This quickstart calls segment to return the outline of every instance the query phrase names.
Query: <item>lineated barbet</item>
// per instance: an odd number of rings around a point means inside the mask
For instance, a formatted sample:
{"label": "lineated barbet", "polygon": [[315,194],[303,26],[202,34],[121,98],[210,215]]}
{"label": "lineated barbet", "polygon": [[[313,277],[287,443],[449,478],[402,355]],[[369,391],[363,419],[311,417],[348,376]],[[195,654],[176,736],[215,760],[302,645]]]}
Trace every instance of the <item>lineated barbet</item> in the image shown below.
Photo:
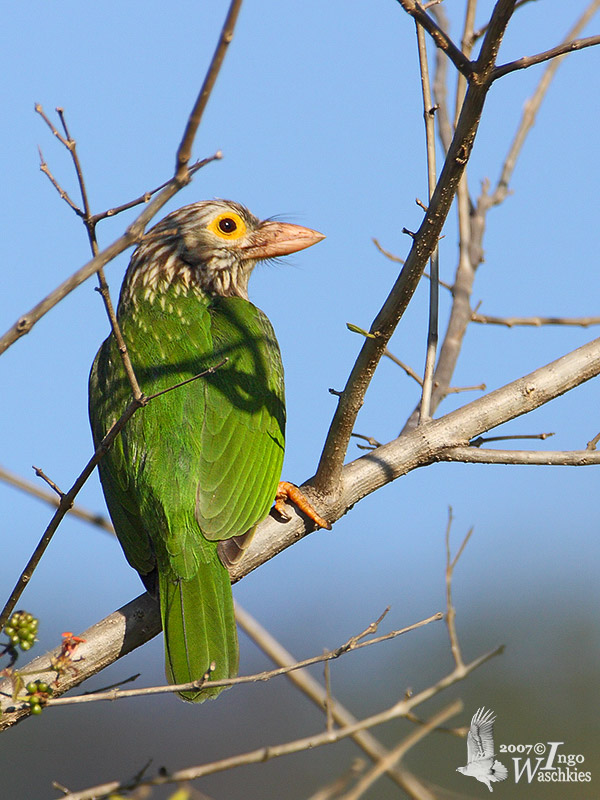
{"label": "lineated barbet", "polygon": [[[149,593],[159,596],[164,635],[167,678],[172,685],[201,680],[212,663],[212,681],[237,674],[238,646],[229,573],[217,555],[219,541],[234,539],[242,543],[267,514],[277,494],[284,452],[285,405],[283,371],[278,344],[268,317],[248,300],[248,280],[256,262],[299,251],[325,238],[315,230],[273,220],[260,221],[239,203],[216,200],[192,204],[171,213],[149,231],[133,254],[121,290],[117,317],[140,388],[146,397],[176,386],[135,413],[100,462],[99,472],[108,508],[127,560],[138,571]],[[99,349],[90,375],[89,398],[91,425],[96,446],[127,406],[132,392],[113,333]],[[182,692],[183,699],[198,701],[219,693],[219,688]],[[182,382],[220,364],[214,372],[177,387]]]}

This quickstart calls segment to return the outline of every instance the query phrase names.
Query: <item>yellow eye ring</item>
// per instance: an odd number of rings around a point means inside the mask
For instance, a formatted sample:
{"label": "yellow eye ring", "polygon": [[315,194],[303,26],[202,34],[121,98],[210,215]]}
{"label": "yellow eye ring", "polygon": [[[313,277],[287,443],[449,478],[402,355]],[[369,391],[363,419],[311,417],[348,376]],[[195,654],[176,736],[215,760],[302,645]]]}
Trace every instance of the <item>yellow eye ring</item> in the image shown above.
{"label": "yellow eye ring", "polygon": [[240,238],[246,234],[246,226],[240,215],[233,211],[227,211],[220,214],[211,221],[207,227],[210,231],[221,239],[230,240],[235,240]]}

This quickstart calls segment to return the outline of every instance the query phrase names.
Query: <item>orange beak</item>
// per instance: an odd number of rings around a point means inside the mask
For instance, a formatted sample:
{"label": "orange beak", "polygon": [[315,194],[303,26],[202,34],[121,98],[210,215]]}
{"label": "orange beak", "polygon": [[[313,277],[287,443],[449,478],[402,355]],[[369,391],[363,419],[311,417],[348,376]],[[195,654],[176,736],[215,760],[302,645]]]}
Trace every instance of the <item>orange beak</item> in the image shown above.
{"label": "orange beak", "polygon": [[244,253],[247,258],[259,260],[287,255],[307,248],[324,239],[324,234],[308,228],[290,223],[269,220],[262,223],[252,237],[252,242],[244,248]]}

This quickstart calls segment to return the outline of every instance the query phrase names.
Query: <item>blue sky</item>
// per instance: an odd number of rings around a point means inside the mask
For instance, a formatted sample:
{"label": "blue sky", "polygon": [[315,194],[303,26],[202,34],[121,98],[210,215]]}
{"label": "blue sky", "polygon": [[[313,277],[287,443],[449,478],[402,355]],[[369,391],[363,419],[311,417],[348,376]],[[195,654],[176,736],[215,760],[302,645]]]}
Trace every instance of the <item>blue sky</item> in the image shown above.
{"label": "blue sky", "polygon": [[[251,297],[271,318],[282,348],[287,378],[288,440],[284,477],[297,483],[313,475],[335,403],[328,388],[342,389],[361,342],[345,323],[369,327],[398,271],[374,249],[371,238],[403,257],[411,244],[401,228],[417,229],[422,213],[414,199],[427,197],[422,115],[413,23],[393,1],[284,4],[266,0],[243,7],[234,39],[195,144],[195,158],[223,150],[223,160],[208,166],[164,211],[215,195],[244,202],[257,216],[279,215],[325,232],[327,240],[276,265],[258,266],[250,284]],[[240,583],[235,596],[300,657],[340,643],[391,606],[392,628],[443,609],[443,537],[448,505],[454,506],[456,543],[472,524],[477,529],[456,575],[457,610],[472,656],[505,641],[507,655],[462,692],[466,706],[495,703],[498,714],[515,703],[515,686],[529,685],[532,673],[541,678],[524,696],[541,707],[558,691],[590,711],[596,698],[590,678],[598,653],[598,621],[580,625],[598,603],[598,517],[596,469],[437,465],[408,476],[362,502],[329,532],[312,535]],[[228,4],[207,2],[78,4],[73,2],[13,4],[5,14],[3,60],[2,193],[0,328],[4,330],[90,257],[83,227],[39,171],[38,144],[57,179],[76,197],[76,183],[68,156],[32,109],[38,101],[49,114],[62,105],[79,151],[94,211],[123,203],[169,178],[185,121],[213,51]],[[474,298],[488,314],[585,316],[598,314],[596,256],[598,160],[598,49],[573,54],[563,63],[524,148],[505,204],[491,212]],[[69,487],[91,453],[86,406],[87,370],[109,327],[93,279],[79,288],[0,358],[2,466],[32,479],[31,464],[42,467],[63,489]],[[110,537],[70,519],[60,529],[21,603],[42,617],[41,646],[52,646],[62,630],[82,630],[141,592],[141,584]],[[454,384],[500,386],[595,337],[594,329],[516,329],[471,326]],[[525,102],[542,73],[539,67],[509,75],[491,89],[469,170],[473,194],[485,177],[496,180]],[[592,383],[504,428],[503,433],[557,432],[548,448],[581,449],[599,430],[597,384]],[[0,483],[4,567],[0,587],[6,596],[50,517],[47,507]],[[585,3],[547,0],[526,5],[511,22],[499,59],[506,62],[557,44]],[[390,362],[381,363],[356,427],[384,442],[395,436],[417,400],[416,385]],[[228,738],[239,705],[248,717],[261,712],[239,693],[229,692],[216,703],[192,711],[171,699],[157,705],[184,738],[195,712],[218,728],[214,758],[244,748]],[[59,713],[66,730],[88,723],[90,745],[119,718],[110,757],[131,740],[135,714],[152,713],[136,707]],[[38,793],[54,779],[80,786],[115,776],[106,762],[81,770],[76,763],[81,743],[70,741],[39,769]],[[419,371],[424,358],[427,287],[421,286],[389,348]],[[397,689],[418,685],[433,663],[448,656],[442,628],[416,641]],[[142,669],[144,682],[162,682],[161,644],[156,640],[111,674],[111,680]],[[577,685],[550,668],[574,650],[566,634],[579,628],[591,655]],[[441,277],[451,281],[458,250],[453,212],[441,245]],[[265,735],[271,742],[297,735],[272,723],[277,703],[263,693]],[[138,753],[166,757],[174,742],[145,733],[137,742]],[[113,241],[133,214],[106,221],[98,230],[101,246]],[[205,759],[180,741],[169,762],[174,768]],[[96,476],[79,497],[92,510],[105,511]],[[49,713],[37,728],[26,722],[11,741],[55,730]],[[107,268],[115,298],[128,258],[126,253]],[[350,665],[339,681],[350,705],[359,671]],[[263,662],[242,639],[242,665],[248,670]],[[447,7],[457,40],[462,3]],[[233,784],[215,784],[214,791],[243,796]],[[447,400],[440,413],[472,397],[460,394]],[[381,669],[393,670],[394,658],[381,652]],[[481,2],[478,20],[483,21],[492,4]],[[377,676],[378,655],[364,665]],[[547,727],[560,728],[563,718],[553,715]]]}

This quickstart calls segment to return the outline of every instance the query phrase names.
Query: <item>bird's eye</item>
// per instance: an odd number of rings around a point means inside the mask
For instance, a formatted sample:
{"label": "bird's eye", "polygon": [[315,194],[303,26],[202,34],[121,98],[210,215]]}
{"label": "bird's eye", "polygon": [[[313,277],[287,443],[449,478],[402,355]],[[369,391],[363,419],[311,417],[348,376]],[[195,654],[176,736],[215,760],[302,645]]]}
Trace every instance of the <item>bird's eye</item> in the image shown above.
{"label": "bird's eye", "polygon": [[231,242],[235,241],[243,237],[246,233],[246,226],[242,217],[233,210],[227,210],[212,219],[207,226],[208,230],[210,231],[220,239]]}
{"label": "bird's eye", "polygon": [[230,234],[234,232],[237,228],[237,224],[233,218],[229,217],[224,217],[219,220],[218,225],[220,231],[225,234]]}

